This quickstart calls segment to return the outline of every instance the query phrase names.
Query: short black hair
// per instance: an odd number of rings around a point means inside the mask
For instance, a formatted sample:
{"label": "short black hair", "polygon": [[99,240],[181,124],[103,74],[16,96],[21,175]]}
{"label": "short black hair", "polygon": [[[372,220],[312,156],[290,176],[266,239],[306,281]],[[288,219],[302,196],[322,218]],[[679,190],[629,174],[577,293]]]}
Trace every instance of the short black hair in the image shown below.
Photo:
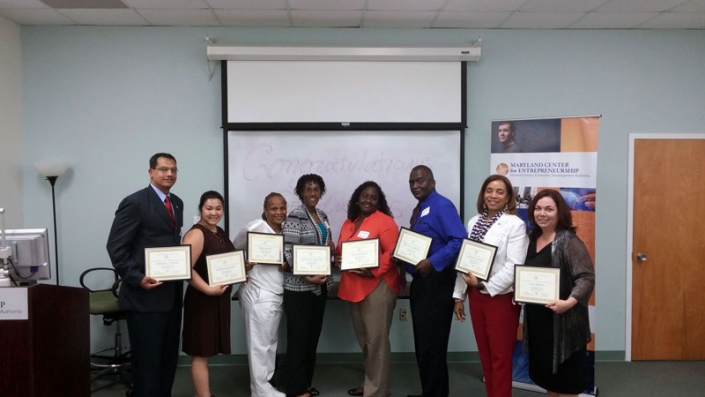
{"label": "short black hair", "polygon": [[212,199],[216,199],[220,200],[224,208],[226,206],[225,205],[223,197],[219,192],[211,190],[205,192],[201,195],[198,208],[199,212],[199,214],[201,210],[207,200]]}
{"label": "short black hair", "polygon": [[158,158],[165,158],[170,159],[176,162],[176,160],[174,156],[168,153],[161,152],[155,154],[150,158],[149,163],[150,169],[155,169],[157,165]]}
{"label": "short black hair", "polygon": [[326,189],[325,188],[325,183],[320,175],[314,174],[305,174],[300,177],[297,182],[295,190],[295,193],[300,200],[303,201],[303,194],[306,184],[311,183],[318,184],[321,190],[321,197],[325,194]]}
{"label": "short black hair", "polygon": [[366,181],[357,187],[353,193],[348,203],[347,218],[352,221],[358,218],[360,213],[359,206],[359,199],[362,191],[368,187],[374,187],[378,193],[378,207],[379,211],[389,216],[392,216],[390,209],[387,202],[386,197],[380,186],[375,181]]}
{"label": "short black hair", "polygon": [[424,165],[418,165],[414,167],[413,166],[412,172],[415,170],[424,170],[430,176],[431,180],[435,181],[434,174],[433,176],[433,171],[428,166]]}

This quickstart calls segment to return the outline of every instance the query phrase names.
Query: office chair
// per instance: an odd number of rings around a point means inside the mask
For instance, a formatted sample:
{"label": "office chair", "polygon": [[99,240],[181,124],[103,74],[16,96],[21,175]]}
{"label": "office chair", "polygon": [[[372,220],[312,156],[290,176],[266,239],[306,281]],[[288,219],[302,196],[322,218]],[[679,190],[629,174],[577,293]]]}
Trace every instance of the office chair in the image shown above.
{"label": "office chair", "polygon": [[[128,387],[128,396],[132,389],[130,354],[129,350],[123,347],[120,326],[120,322],[125,319],[125,312],[119,308],[117,291],[121,282],[116,271],[112,268],[92,268],[83,272],[80,276],[80,285],[89,291],[90,309],[90,315],[101,315],[105,326],[115,325],[114,346],[110,348],[91,354],[91,371],[97,372],[91,377],[91,382],[108,377],[112,378],[112,382],[92,390],[92,392],[120,383]],[[94,289],[86,285],[86,275],[94,272],[109,273],[112,281],[112,286],[107,289]],[[96,279],[94,274],[88,279]]]}

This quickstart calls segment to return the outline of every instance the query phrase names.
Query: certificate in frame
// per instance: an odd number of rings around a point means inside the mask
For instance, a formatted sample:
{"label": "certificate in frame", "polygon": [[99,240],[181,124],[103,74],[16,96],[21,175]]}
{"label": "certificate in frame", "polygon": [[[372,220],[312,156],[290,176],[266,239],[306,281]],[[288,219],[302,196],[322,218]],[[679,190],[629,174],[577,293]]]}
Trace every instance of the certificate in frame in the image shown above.
{"label": "certificate in frame", "polygon": [[342,242],[341,249],[341,270],[349,270],[367,268],[375,268],[379,267],[379,241],[378,237],[373,239],[359,240]]}
{"label": "certificate in frame", "polygon": [[298,245],[293,245],[293,274],[298,275],[331,275],[331,270],[330,262],[331,257],[330,246]]}
{"label": "certificate in frame", "polygon": [[393,252],[392,257],[407,263],[413,266],[415,266],[422,260],[426,258],[430,249],[432,238],[415,232],[408,228],[402,227],[399,234],[395,248]]}
{"label": "certificate in frame", "polygon": [[455,266],[456,270],[466,274],[471,273],[481,280],[485,281],[489,278],[493,264],[496,255],[497,247],[492,245],[481,242],[477,242],[466,238],[463,241]]}
{"label": "certificate in frame", "polygon": [[559,299],[560,285],[560,268],[540,267],[517,265],[515,269],[514,298],[515,302],[539,304],[545,304]]}
{"label": "certificate in frame", "polygon": [[272,234],[253,232],[247,232],[247,259],[251,262],[259,264],[266,264],[281,265],[284,261],[283,246],[284,248],[284,239],[282,234]]}
{"label": "certificate in frame", "polygon": [[183,246],[161,247],[145,248],[145,275],[159,281],[166,281],[187,280],[191,279],[191,245],[181,245]]}
{"label": "certificate in frame", "polygon": [[241,250],[231,252],[206,256],[208,276],[208,282],[209,286],[213,287],[221,285],[240,283],[246,281],[246,273],[244,252]]}

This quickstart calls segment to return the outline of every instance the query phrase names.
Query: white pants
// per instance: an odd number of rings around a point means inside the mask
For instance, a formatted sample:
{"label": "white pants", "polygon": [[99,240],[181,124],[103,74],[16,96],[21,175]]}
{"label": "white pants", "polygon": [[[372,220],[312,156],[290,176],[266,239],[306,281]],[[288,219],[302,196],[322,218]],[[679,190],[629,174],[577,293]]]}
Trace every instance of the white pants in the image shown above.
{"label": "white pants", "polygon": [[239,290],[239,297],[244,323],[251,381],[250,380],[251,397],[281,397],[285,395],[276,390],[269,382],[274,374],[278,340],[278,329],[283,310],[282,304],[284,295],[278,295],[262,289],[251,284],[245,284]]}

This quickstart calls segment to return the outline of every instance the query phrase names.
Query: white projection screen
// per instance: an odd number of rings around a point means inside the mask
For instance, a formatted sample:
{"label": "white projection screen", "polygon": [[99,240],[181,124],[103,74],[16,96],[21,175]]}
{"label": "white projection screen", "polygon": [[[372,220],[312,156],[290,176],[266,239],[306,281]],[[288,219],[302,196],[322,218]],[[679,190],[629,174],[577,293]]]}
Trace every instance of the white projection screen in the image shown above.
{"label": "white projection screen", "polygon": [[424,163],[434,171],[438,192],[452,200],[461,212],[463,153],[466,111],[466,63],[459,61],[430,61],[371,61],[251,60],[223,61],[223,126],[225,137],[226,226],[232,238],[247,223],[261,215],[264,197],[271,192],[279,192],[287,199],[289,210],[301,204],[293,189],[302,174],[313,173],[323,176],[327,190],[319,205],[329,216],[335,239],[347,214],[347,203],[355,188],[364,181],[373,180],[382,186],[397,223],[407,227],[411,212],[417,203],[409,191],[408,180],[411,168]]}
{"label": "white projection screen", "polygon": [[349,123],[359,122],[372,123],[460,123],[462,114],[461,107],[461,68],[464,64],[457,62],[304,61],[227,61],[227,123]]}
{"label": "white projection screen", "polygon": [[364,181],[374,180],[382,187],[395,219],[400,226],[408,226],[411,213],[417,202],[409,191],[408,180],[411,169],[416,165],[425,164],[434,171],[437,191],[452,200],[458,209],[460,204],[461,181],[461,147],[460,130],[447,131],[229,131],[227,140],[228,200],[229,231],[232,238],[246,223],[261,216],[264,196],[273,191],[283,194],[287,201],[289,210],[301,204],[294,192],[297,180],[303,174],[314,173],[322,176],[326,185],[326,192],[318,206],[329,215],[332,230],[336,239],[347,213],[347,204],[355,188]]}

